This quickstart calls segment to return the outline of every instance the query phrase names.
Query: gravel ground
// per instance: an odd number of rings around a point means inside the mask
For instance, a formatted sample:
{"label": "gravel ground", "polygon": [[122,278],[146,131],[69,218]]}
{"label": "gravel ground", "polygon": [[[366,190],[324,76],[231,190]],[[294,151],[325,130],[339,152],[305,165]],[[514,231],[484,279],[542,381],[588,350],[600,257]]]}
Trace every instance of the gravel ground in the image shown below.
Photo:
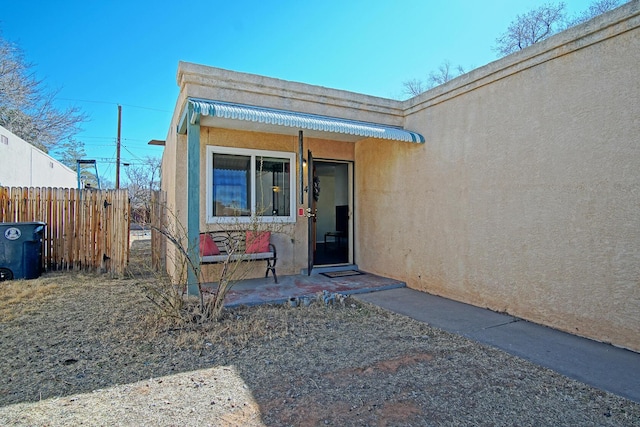
{"label": "gravel ground", "polygon": [[226,313],[225,320],[203,326],[179,326],[158,316],[145,294],[145,285],[159,283],[157,278],[140,276],[122,280],[78,273],[50,273],[37,280],[0,283],[0,425],[56,426],[61,425],[152,425],[165,426],[202,425],[274,425],[405,426],[428,425],[588,425],[609,426],[640,425],[640,405],[596,389],[510,355],[396,314],[347,299],[344,304],[328,307],[316,302],[309,307],[269,306],[237,309]]}

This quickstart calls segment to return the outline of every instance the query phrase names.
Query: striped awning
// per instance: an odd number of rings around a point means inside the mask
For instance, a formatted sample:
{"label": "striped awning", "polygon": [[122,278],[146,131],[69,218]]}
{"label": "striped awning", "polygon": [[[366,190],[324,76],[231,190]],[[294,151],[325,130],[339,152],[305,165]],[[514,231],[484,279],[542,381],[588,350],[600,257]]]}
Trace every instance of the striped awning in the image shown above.
{"label": "striped awning", "polygon": [[189,98],[188,103],[193,107],[193,114],[187,119],[194,125],[202,116],[206,116],[253,122],[269,125],[289,127],[298,129],[351,135],[364,138],[375,138],[408,142],[425,143],[424,137],[418,133],[405,130],[401,128],[380,124],[356,121],[332,117],[281,110],[217,101]]}

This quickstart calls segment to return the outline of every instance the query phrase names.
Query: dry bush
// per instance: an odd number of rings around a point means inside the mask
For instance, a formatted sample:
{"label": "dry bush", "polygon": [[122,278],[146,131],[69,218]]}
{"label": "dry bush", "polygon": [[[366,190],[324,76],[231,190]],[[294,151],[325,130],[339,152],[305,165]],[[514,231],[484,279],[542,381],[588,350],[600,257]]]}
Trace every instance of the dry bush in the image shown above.
{"label": "dry bush", "polygon": [[[260,215],[253,215],[247,223],[239,217],[231,217],[230,222],[213,225],[211,230],[224,236],[224,248],[225,260],[215,264],[217,268],[214,280],[216,286],[214,290],[205,287],[205,276],[198,252],[199,248],[199,240],[189,242],[188,231],[173,212],[165,206],[166,218],[158,225],[149,225],[152,230],[160,234],[175,251],[171,256],[168,252],[165,261],[174,268],[174,279],[169,278],[164,272],[156,272],[152,265],[150,247],[147,251],[142,247],[144,241],[134,241],[131,248],[129,277],[156,279],[143,287],[147,297],[160,312],[160,316],[187,323],[205,323],[209,321],[220,321],[224,316],[224,302],[227,295],[234,285],[248,276],[254,266],[254,261],[250,260],[245,251],[250,242],[246,242],[244,238],[248,230],[254,233],[267,232],[274,234],[292,234],[287,224],[279,221],[265,222]],[[197,304],[188,303],[188,280],[194,280],[197,288]]]}
{"label": "dry bush", "polygon": [[151,252],[151,243],[149,239],[133,241],[130,248],[130,259],[127,271],[127,278],[135,280],[134,285],[141,290],[145,298],[153,304],[155,310],[147,315],[145,321],[150,324],[157,323],[169,323],[177,325],[189,322],[190,316],[188,308],[194,304],[187,304],[188,299],[185,297],[184,286],[172,284],[165,272],[155,270],[152,265]]}

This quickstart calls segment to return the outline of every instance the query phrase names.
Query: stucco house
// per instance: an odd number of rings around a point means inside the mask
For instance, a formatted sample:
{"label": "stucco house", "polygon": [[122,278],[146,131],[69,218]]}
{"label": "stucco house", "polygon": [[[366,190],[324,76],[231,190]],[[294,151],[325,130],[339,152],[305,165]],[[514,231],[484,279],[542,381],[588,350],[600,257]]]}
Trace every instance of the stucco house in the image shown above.
{"label": "stucco house", "polygon": [[4,127],[0,126],[0,186],[11,187],[46,187],[73,188],[77,187],[77,173],[46,153],[25,141]]}
{"label": "stucco house", "polygon": [[285,232],[271,236],[278,249],[278,274],[294,274],[324,264],[357,264],[363,271],[403,280],[409,287],[499,311],[583,336],[640,351],[640,13],[640,2],[635,1],[523,50],[479,68],[405,102],[180,62],[176,78],[180,91],[164,151],[162,169],[162,187],[167,193],[168,207],[187,228],[190,240],[231,220],[249,218],[259,205],[268,207],[263,219],[282,223]]}

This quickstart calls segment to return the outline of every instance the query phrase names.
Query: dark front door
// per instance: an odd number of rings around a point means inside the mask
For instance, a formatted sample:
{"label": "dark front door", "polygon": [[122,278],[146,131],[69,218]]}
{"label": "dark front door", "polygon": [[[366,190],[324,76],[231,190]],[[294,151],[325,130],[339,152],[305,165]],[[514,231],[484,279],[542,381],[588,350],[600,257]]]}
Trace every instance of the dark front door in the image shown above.
{"label": "dark front door", "polygon": [[352,196],[351,186],[352,178],[352,163],[348,162],[321,160],[315,159],[314,164],[314,178],[316,186],[315,210],[317,214],[315,220],[315,241],[314,266],[320,266],[336,265],[352,263],[352,242],[353,236],[351,216],[352,208],[351,200]]}

